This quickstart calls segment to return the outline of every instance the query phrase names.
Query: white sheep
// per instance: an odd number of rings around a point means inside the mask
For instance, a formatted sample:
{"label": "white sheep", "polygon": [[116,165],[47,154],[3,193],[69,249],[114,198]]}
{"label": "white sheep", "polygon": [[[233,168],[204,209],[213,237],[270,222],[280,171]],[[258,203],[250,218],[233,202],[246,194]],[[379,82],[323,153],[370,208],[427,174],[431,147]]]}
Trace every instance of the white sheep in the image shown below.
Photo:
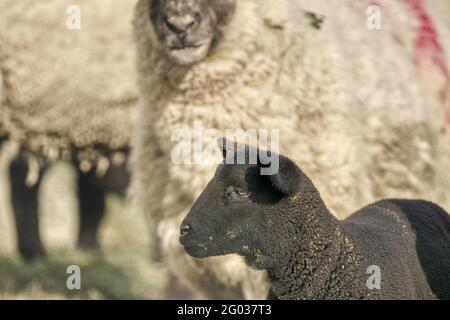
{"label": "white sheep", "polygon": [[[123,172],[130,139],[132,118],[137,98],[133,57],[131,19],[135,1],[109,0],[90,1],[50,0],[39,2],[28,0],[1,0],[0,5],[0,149],[21,151],[19,155],[15,152],[7,157],[16,160],[8,167],[13,189],[11,195],[16,221],[19,250],[28,261],[43,255],[39,237],[37,218],[37,190],[46,164],[56,160],[67,160],[77,165],[79,172],[80,227],[79,244],[83,247],[93,247],[97,245],[95,237],[103,213],[105,189],[111,191],[112,181],[99,184],[98,176],[105,177],[112,172]],[[11,141],[22,148],[2,148],[2,140]],[[124,178],[118,187],[122,190],[127,185]]]}
{"label": "white sheep", "polygon": [[76,5],[70,0],[51,0],[39,4],[30,0],[19,1],[5,0],[0,3],[0,71],[1,75],[0,133],[51,159],[59,158],[70,159],[72,148],[83,149],[79,158],[91,165],[101,156],[94,146],[98,145],[115,150],[128,147],[131,131],[131,117],[136,101],[136,94],[133,64],[133,50],[128,50],[132,45],[132,33],[130,20],[132,16],[133,1],[126,3],[119,0],[103,0],[94,2],[87,0],[77,1]]}
{"label": "white sheep", "polygon": [[[379,1],[383,19],[380,30],[370,30],[367,25],[369,1],[282,0],[276,1],[241,0],[186,1],[164,0],[140,0],[137,4],[134,23],[137,51],[140,97],[139,115],[134,134],[132,162],[133,179],[131,193],[138,208],[145,210],[163,257],[175,275],[204,296],[214,298],[262,298],[266,296],[267,283],[265,274],[249,269],[237,256],[209,258],[203,261],[195,261],[187,256],[178,242],[178,231],[182,218],[213,175],[215,164],[178,165],[171,161],[171,154],[177,142],[170,138],[179,127],[192,132],[194,121],[202,121],[204,128],[280,129],[280,152],[301,163],[304,170],[315,182],[327,206],[341,218],[366,203],[385,197],[419,197],[433,200],[448,206],[449,142],[443,133],[446,102],[439,100],[438,92],[448,89],[445,72],[434,63],[433,56],[446,57],[444,52],[449,52],[450,28],[437,20],[435,37],[442,45],[428,49],[432,54],[420,54],[417,42],[420,21],[406,3],[400,0]],[[433,76],[432,82],[419,75]]]}

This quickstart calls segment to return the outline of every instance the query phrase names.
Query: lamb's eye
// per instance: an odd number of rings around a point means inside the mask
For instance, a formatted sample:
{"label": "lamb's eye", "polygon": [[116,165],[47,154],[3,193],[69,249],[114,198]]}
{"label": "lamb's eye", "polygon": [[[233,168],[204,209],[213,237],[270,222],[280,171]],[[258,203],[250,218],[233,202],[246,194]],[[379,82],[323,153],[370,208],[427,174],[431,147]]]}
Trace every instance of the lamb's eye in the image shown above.
{"label": "lamb's eye", "polygon": [[250,197],[250,192],[242,189],[235,189],[234,192],[236,195],[242,198],[246,198]]}
{"label": "lamb's eye", "polygon": [[226,190],[225,197],[225,202],[228,204],[234,202],[241,202],[246,201],[250,198],[251,194],[250,192],[240,188],[230,187]]}

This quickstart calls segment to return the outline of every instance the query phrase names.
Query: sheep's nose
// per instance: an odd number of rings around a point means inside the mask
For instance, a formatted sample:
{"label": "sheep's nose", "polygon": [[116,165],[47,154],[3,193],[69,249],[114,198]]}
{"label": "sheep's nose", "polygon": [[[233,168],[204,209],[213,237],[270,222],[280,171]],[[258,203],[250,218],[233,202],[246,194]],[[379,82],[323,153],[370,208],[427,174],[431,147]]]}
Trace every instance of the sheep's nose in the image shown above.
{"label": "sheep's nose", "polygon": [[190,29],[196,24],[196,20],[193,16],[189,15],[186,15],[182,16],[173,16],[166,18],[165,22],[168,28],[173,32],[179,35],[186,35],[186,32]]}
{"label": "sheep's nose", "polygon": [[183,223],[180,228],[180,238],[182,238],[188,235],[192,229],[190,225],[185,223]]}

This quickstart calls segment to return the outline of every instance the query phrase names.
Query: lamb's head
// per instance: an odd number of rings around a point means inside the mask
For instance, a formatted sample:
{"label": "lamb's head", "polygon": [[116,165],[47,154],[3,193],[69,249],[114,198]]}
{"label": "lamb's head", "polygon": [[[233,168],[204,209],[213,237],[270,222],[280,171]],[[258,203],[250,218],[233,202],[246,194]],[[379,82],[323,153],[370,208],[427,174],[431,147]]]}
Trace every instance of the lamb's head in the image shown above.
{"label": "lamb's head", "polygon": [[[180,231],[180,242],[185,248],[188,254],[198,258],[235,253],[245,257],[248,263],[257,268],[264,268],[262,262],[257,260],[269,253],[263,251],[267,248],[268,235],[271,222],[277,219],[277,215],[285,209],[296,194],[311,186],[311,182],[292,161],[282,156],[270,154],[271,161],[279,161],[279,171],[273,175],[262,175],[261,170],[264,166],[258,155],[256,164],[236,164],[236,153],[233,152],[231,160],[229,156],[229,147],[224,147],[224,164],[219,165],[213,178],[199,197],[183,222]],[[244,150],[247,156],[254,148],[246,146],[239,150]],[[261,155],[266,151],[256,150],[257,154]]]}
{"label": "lamb's head", "polygon": [[206,57],[213,46],[220,38],[222,28],[226,25],[233,15],[235,7],[235,0],[150,0],[150,19],[161,46],[167,55],[175,64],[186,65],[197,63],[201,61]]}

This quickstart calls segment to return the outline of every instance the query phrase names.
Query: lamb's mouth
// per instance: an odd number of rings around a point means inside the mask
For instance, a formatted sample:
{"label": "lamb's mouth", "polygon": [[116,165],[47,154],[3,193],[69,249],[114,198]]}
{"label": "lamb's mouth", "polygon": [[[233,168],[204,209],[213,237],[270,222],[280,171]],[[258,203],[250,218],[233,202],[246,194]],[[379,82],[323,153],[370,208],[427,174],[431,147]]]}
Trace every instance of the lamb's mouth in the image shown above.
{"label": "lamb's mouth", "polygon": [[184,248],[186,252],[187,253],[191,256],[195,258],[204,258],[209,256],[207,252],[206,248],[200,246],[194,245],[184,245]]}

